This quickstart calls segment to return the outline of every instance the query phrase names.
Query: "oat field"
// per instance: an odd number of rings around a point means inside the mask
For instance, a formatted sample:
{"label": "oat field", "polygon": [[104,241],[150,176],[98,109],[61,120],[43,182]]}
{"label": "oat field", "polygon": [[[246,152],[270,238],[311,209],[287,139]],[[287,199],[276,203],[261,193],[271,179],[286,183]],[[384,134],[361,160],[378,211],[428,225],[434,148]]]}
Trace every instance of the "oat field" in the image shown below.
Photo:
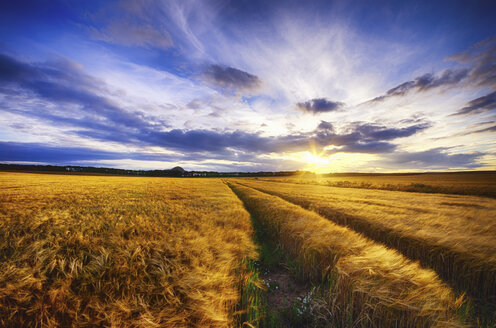
{"label": "oat field", "polygon": [[[157,178],[42,174],[0,172],[0,326],[5,327],[464,327],[493,327],[496,322],[496,200],[490,197],[362,188],[350,188],[280,179]],[[441,184],[448,191],[449,182]]]}

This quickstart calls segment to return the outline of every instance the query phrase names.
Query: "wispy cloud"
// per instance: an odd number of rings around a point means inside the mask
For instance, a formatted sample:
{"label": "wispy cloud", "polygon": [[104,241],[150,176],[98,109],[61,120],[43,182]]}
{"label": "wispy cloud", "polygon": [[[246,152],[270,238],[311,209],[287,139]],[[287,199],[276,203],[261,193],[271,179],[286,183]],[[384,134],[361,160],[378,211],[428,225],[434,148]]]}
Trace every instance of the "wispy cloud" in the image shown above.
{"label": "wispy cloud", "polygon": [[[125,129],[137,129],[151,127],[155,125],[145,119],[145,113],[125,110],[108,97],[109,93],[104,82],[98,80],[84,73],[80,66],[64,58],[59,58],[55,61],[42,63],[31,63],[21,62],[11,57],[0,54],[0,84],[4,90],[15,95],[27,97],[35,97],[58,104],[56,109],[48,112],[38,109],[29,113],[31,115],[51,120],[55,123],[77,123],[81,126],[90,127],[122,128],[121,132],[125,134]],[[16,113],[24,111],[16,109]],[[3,108],[4,111],[10,108]]]}
{"label": "wispy cloud", "polygon": [[470,115],[482,113],[496,110],[496,91],[475,99],[468,102],[465,107],[462,108],[452,115]]}
{"label": "wispy cloud", "polygon": [[[36,15],[42,6],[10,4],[0,16],[5,21],[0,58],[0,112],[0,141],[44,139],[35,145],[10,144],[19,151],[14,157],[30,153],[48,162],[72,153],[72,160],[128,163],[170,161],[199,161],[203,167],[227,168],[237,162],[240,169],[298,168],[306,163],[291,161],[300,152],[315,151],[330,158],[359,155],[364,159],[361,168],[367,170],[376,158],[379,167],[397,169],[420,166],[437,169],[456,167],[473,168],[495,146],[488,141],[493,126],[466,128],[494,118],[496,37],[477,42],[486,37],[492,21],[486,12],[469,5],[464,10],[476,12],[477,22],[460,15],[439,18],[427,6],[402,3],[374,6],[360,2],[352,5],[339,1],[290,2],[170,1],[123,0],[105,3],[63,5],[54,1],[43,15]],[[444,22],[435,32],[425,22],[426,15]],[[468,28],[465,36],[454,33],[461,19]],[[471,154],[452,147],[463,143],[471,145]],[[28,25],[21,29],[10,13]],[[47,159],[38,148],[55,155]],[[435,4],[436,13],[444,12],[442,6]],[[266,160],[270,156],[289,160]],[[173,156],[164,156],[161,152],[173,152]],[[485,22],[484,28],[475,28],[481,22]]]}
{"label": "wispy cloud", "polygon": [[464,51],[447,58],[450,60],[456,61],[462,64],[467,64],[472,66],[468,78],[470,85],[482,87],[488,87],[492,89],[496,88],[496,36],[493,37],[475,44],[468,49]]}
{"label": "wispy cloud", "polygon": [[414,80],[403,83],[389,90],[383,95],[374,98],[370,102],[378,102],[386,100],[387,98],[399,96],[404,96],[411,92],[423,92],[438,88],[452,86],[457,84],[468,76],[468,69],[458,69],[454,70],[446,70],[437,76],[430,73],[425,74],[414,79]]}
{"label": "wispy cloud", "polygon": [[408,81],[388,90],[384,95],[378,96],[368,102],[380,102],[392,97],[401,97],[413,92],[423,92],[435,89],[459,87],[486,87],[494,89],[496,85],[496,36],[476,44],[465,51],[448,57],[447,59],[465,65],[469,65],[469,69],[465,67],[445,70],[437,75],[429,73],[419,76],[412,80]]}
{"label": "wispy cloud", "polygon": [[235,150],[248,154],[258,154],[279,152],[306,151],[311,143],[321,149],[330,144],[342,147],[341,152],[385,152],[394,150],[397,146],[386,141],[409,136],[427,128],[428,124],[418,124],[404,128],[390,128],[379,125],[355,123],[348,128],[346,132],[340,134],[335,132],[331,123],[322,121],[315,130],[309,132],[267,137],[257,132],[235,131],[217,131],[201,129],[182,130],[178,129],[167,130],[166,124],[137,111],[129,111],[115,104],[108,96],[109,92],[104,83],[82,72],[79,66],[63,59],[49,63],[24,63],[4,55],[0,59],[0,75],[2,87],[9,88],[14,92],[22,94],[31,93],[35,96],[60,107],[60,109],[52,110],[6,108],[2,110],[28,115],[50,123],[72,127],[72,135],[98,140],[139,145],[159,146],[164,148],[194,153],[230,153]]}
{"label": "wispy cloud", "polygon": [[450,149],[441,147],[417,152],[398,152],[381,161],[382,162],[387,165],[395,166],[400,165],[406,169],[414,169],[423,168],[424,170],[450,168],[454,169],[461,168],[474,168],[482,166],[478,161],[484,154],[479,152],[471,153],[458,153],[451,154],[447,151]]}
{"label": "wispy cloud", "polygon": [[110,24],[99,30],[92,28],[90,30],[90,34],[94,39],[104,41],[110,43],[119,44],[127,46],[139,46],[153,48],[158,48],[166,50],[173,46],[173,43],[169,34],[164,30],[159,30],[147,25],[129,25],[128,23],[120,22],[111,22]]}

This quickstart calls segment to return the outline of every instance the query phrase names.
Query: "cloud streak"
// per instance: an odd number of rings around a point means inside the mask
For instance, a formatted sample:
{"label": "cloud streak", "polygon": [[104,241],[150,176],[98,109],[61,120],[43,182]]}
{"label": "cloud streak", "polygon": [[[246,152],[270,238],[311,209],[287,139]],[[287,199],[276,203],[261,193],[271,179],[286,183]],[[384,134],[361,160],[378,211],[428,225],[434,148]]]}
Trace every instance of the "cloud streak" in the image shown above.
{"label": "cloud streak", "polygon": [[488,87],[494,90],[496,87],[496,36],[477,43],[466,50],[457,54],[448,57],[448,59],[458,62],[462,64],[467,64],[472,66],[467,80],[472,86]]}
{"label": "cloud streak", "polygon": [[[192,161],[217,161],[216,167],[238,163],[241,168],[284,168],[287,160],[300,159],[296,169],[306,166],[302,152],[316,151],[331,162],[369,170],[374,157],[383,160],[384,167],[429,166],[438,158],[440,167],[476,167],[474,163],[490,163],[493,157],[478,154],[490,154],[495,146],[489,141],[493,124],[476,125],[494,118],[496,82],[496,37],[466,47],[487,36],[491,26],[496,26],[486,10],[475,10],[477,6],[464,6],[463,13],[470,11],[477,20],[466,19],[458,8],[444,16],[443,5],[434,5],[438,12],[423,4],[344,4],[317,0],[310,6],[306,3],[218,1],[161,1],[123,0],[109,3],[76,3],[54,2],[48,7],[30,3],[7,5],[0,13],[3,22],[0,63],[0,141],[44,140],[36,145],[11,144],[20,150],[14,157],[31,153],[48,161],[69,154],[75,159],[101,161],[175,161],[186,158]],[[459,144],[469,145],[473,153],[455,156]],[[113,148],[138,150],[135,155],[102,151]],[[440,28],[434,33],[429,22],[439,22]],[[464,36],[456,32],[461,25],[467,27]],[[468,49],[449,57],[452,49]],[[49,159],[37,148],[56,155]],[[157,153],[157,158],[139,149]],[[281,162],[265,160],[277,157]]]}
{"label": "cloud streak", "polygon": [[425,74],[414,79],[414,80],[403,83],[387,91],[386,94],[379,96],[371,100],[370,102],[380,102],[392,97],[399,97],[404,96],[412,92],[425,92],[434,89],[456,85],[468,76],[468,69],[457,69],[455,70],[445,70],[439,75],[434,75],[430,73]]}
{"label": "cloud streak", "polygon": [[78,65],[63,58],[59,58],[55,61],[43,63],[29,63],[21,62],[9,56],[0,54],[0,84],[4,93],[9,92],[16,95],[23,95],[27,97],[36,97],[49,102],[57,104],[57,111],[45,112],[40,109],[30,112],[30,115],[58,123],[64,123],[78,125],[90,128],[95,127],[119,128],[124,132],[128,129],[152,128],[154,124],[147,120],[145,114],[137,111],[132,112],[124,109],[108,97],[109,92],[105,83],[85,74]]}
{"label": "cloud streak", "polygon": [[413,92],[423,92],[435,89],[453,87],[462,84],[461,86],[480,87],[487,87],[494,90],[496,87],[496,37],[492,37],[476,44],[464,51],[448,57],[447,59],[463,65],[469,65],[469,67],[450,69],[445,70],[438,75],[428,73],[415,78],[414,80],[408,81],[388,90],[385,94],[374,98],[366,103],[371,102],[381,102],[393,97],[401,97]]}
{"label": "cloud streak", "polygon": [[[418,124],[403,128],[389,128],[379,125],[357,123],[351,126],[346,133],[336,133],[331,123],[322,121],[313,132],[266,137],[262,137],[259,133],[242,131],[217,131],[202,129],[183,130],[177,129],[163,131],[166,125],[140,112],[131,112],[123,109],[105,95],[106,85],[88,75],[84,74],[76,64],[62,59],[49,63],[27,63],[18,61],[3,54],[0,58],[0,82],[3,87],[12,88],[19,93],[33,93],[41,99],[61,107],[59,111],[45,111],[39,108],[31,110],[9,109],[14,113],[28,115],[53,124],[69,126],[73,128],[71,133],[86,138],[109,142],[116,142],[137,145],[157,146],[178,151],[194,153],[220,153],[229,154],[235,151],[253,154],[304,151],[308,150],[311,143],[321,149],[328,145],[342,146],[341,152],[381,153],[393,151],[397,146],[387,141],[412,135],[429,127],[425,124]],[[237,86],[249,87],[259,79],[249,74],[231,68],[227,70],[221,70],[220,80],[224,79]],[[331,102],[326,100],[323,104],[313,101],[313,106],[329,106]]]}
{"label": "cloud streak", "polygon": [[451,154],[446,151],[450,148],[442,147],[435,148],[424,151],[414,152],[398,152],[384,160],[382,162],[395,166],[400,165],[407,169],[410,168],[422,168],[426,170],[430,169],[451,168],[458,168],[462,167],[469,168],[474,168],[482,166],[482,165],[476,162],[485,154],[480,152]]}
{"label": "cloud streak", "polygon": [[452,115],[473,115],[496,110],[496,91],[486,95],[472,100],[467,103],[466,106],[460,109]]}

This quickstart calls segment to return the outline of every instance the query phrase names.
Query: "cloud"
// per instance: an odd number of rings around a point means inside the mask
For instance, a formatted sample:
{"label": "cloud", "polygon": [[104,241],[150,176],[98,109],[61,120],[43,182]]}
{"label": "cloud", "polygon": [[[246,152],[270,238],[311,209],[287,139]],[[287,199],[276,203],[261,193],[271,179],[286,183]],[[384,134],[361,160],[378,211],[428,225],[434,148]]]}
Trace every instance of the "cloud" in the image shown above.
{"label": "cloud", "polygon": [[329,122],[321,121],[316,131],[320,144],[324,144],[338,146],[339,148],[326,151],[326,154],[339,152],[360,153],[389,153],[394,152],[397,146],[387,141],[410,136],[411,136],[431,126],[426,123],[418,124],[403,128],[390,128],[375,124],[352,123],[348,129],[348,133],[340,134],[336,134]]}
{"label": "cloud", "polygon": [[125,153],[106,151],[81,147],[67,147],[53,146],[40,143],[0,142],[0,161],[7,162],[26,162],[57,163],[61,164],[70,163],[76,163],[80,161],[114,160],[121,159],[152,160],[169,160],[178,159],[171,156],[136,153]]}
{"label": "cloud", "polygon": [[494,110],[496,110],[496,91],[486,95],[472,100],[467,103],[466,106],[460,109],[452,115],[469,115],[478,114]]}
{"label": "cloud", "polygon": [[401,84],[387,91],[385,95],[379,96],[371,100],[373,102],[379,102],[391,97],[400,96],[404,96],[410,92],[422,92],[441,87],[455,85],[467,77],[468,73],[468,69],[459,69],[451,70],[449,69],[444,71],[438,76],[428,73],[418,77],[413,80]]}
{"label": "cloud", "polygon": [[134,24],[130,22],[117,21],[111,22],[106,26],[99,29],[93,27],[89,28],[90,34],[92,38],[105,42],[127,46],[139,46],[149,48],[158,48],[164,50],[166,50],[173,46],[173,42],[168,32],[164,29],[157,29],[152,26],[145,24]]}
{"label": "cloud", "polygon": [[494,90],[496,87],[496,36],[477,43],[468,49],[464,51],[447,58],[450,60],[456,61],[462,64],[468,64],[473,66],[468,76],[468,81],[473,84],[482,87],[488,87]]}
{"label": "cloud", "polygon": [[447,60],[454,61],[464,65],[469,65],[469,68],[446,69],[439,75],[435,75],[428,73],[418,77],[411,81],[405,82],[389,90],[384,94],[366,102],[380,102],[392,97],[404,96],[411,92],[422,92],[437,88],[457,85],[460,83],[473,87],[487,87],[494,90],[496,86],[496,36],[477,43],[466,50],[457,54],[448,57]]}
{"label": "cloud", "polygon": [[325,98],[315,98],[305,102],[301,102],[297,103],[297,108],[305,112],[308,112],[316,114],[319,113],[335,111],[342,109],[345,105],[344,103],[336,101],[332,101]]}
{"label": "cloud", "polygon": [[400,166],[406,169],[411,168],[423,168],[427,169],[446,168],[453,168],[464,167],[473,168],[481,166],[483,165],[475,162],[485,154],[480,152],[472,153],[450,154],[446,151],[450,148],[443,147],[417,152],[397,152],[389,156],[383,160],[384,163],[391,164],[396,167]]}
{"label": "cloud", "polygon": [[[0,54],[0,85],[2,93],[10,93],[20,97],[19,101],[24,98],[31,99],[38,98],[58,106],[45,111],[41,107],[30,111],[28,106],[10,111],[21,113],[28,111],[30,116],[36,117],[58,123],[64,122],[89,128],[102,128],[141,129],[145,127],[150,128],[157,124],[151,122],[143,112],[125,110],[109,97],[110,93],[105,83],[86,74],[78,64],[62,58],[50,62],[40,63],[31,63],[21,62],[4,54]],[[22,107],[18,102],[13,108]],[[6,106],[2,110],[9,110]]]}
{"label": "cloud", "polygon": [[217,65],[210,65],[204,72],[202,76],[206,81],[208,83],[216,87],[233,90],[252,91],[258,89],[261,85],[260,79],[256,76],[241,70],[232,67]]}
{"label": "cloud", "polygon": [[496,125],[486,128],[481,129],[467,133],[464,135],[472,134],[488,132],[496,132]]}
{"label": "cloud", "polygon": [[161,7],[152,2],[133,0],[124,0],[116,2],[110,2],[101,6],[96,12],[89,12],[82,17],[85,23],[84,30],[86,30],[91,38],[109,43],[133,47],[134,46],[167,50],[175,45],[167,30],[165,19],[160,19]]}
{"label": "cloud", "polygon": [[331,131],[332,133],[334,130],[334,128],[331,122],[329,122],[321,120],[321,121],[317,127],[317,130]]}
{"label": "cloud", "polygon": [[[496,126],[493,121],[489,121],[491,122],[483,122],[477,123],[472,125],[471,128],[475,128],[479,127],[478,129],[475,130],[465,131],[446,136],[435,138],[430,138],[433,140],[451,139],[454,137],[465,136],[475,134],[496,132]],[[493,125],[488,127],[482,128],[481,129],[480,126],[487,126],[488,124]]]}
{"label": "cloud", "polygon": [[114,152],[82,147],[69,147],[49,145],[40,143],[6,142],[0,141],[0,162],[51,164],[56,165],[78,165],[104,167],[118,167],[127,169],[131,167],[144,169],[169,168],[176,165],[180,165],[188,170],[211,170],[228,172],[239,171],[246,171],[296,170],[301,168],[301,163],[293,160],[282,161],[278,159],[262,158],[257,160],[252,156],[244,156],[233,153],[218,155],[220,154],[166,154],[131,152]]}
{"label": "cloud", "polygon": [[364,137],[376,140],[389,140],[411,136],[417,133],[430,127],[431,125],[427,123],[416,124],[405,128],[389,128],[382,126],[371,124],[365,124],[357,125],[356,131],[360,132]]}
{"label": "cloud", "polygon": [[[44,63],[27,63],[2,55],[0,59],[0,86],[13,90],[22,96],[26,95],[29,100],[39,99],[41,103],[18,106],[18,101],[2,103],[2,110],[38,119],[56,126],[69,127],[67,134],[87,139],[137,146],[154,146],[176,151],[187,155],[191,160],[209,158],[257,161],[257,155],[272,153],[284,153],[308,151],[312,145],[320,150],[329,145],[339,146],[339,152],[370,153],[386,153],[393,152],[397,146],[389,141],[410,136],[429,127],[427,123],[417,123],[404,127],[393,128],[377,124],[361,123],[350,124],[342,133],[336,132],[331,122],[321,121],[314,131],[274,136],[264,136],[259,132],[250,132],[237,130],[181,129],[170,129],[165,122],[137,111],[126,110],[113,101],[105,83],[85,74],[77,64],[63,59]],[[40,152],[36,152],[36,146],[29,149],[20,147],[17,153],[10,151],[14,159],[18,160],[21,153],[32,153],[24,159],[39,157],[44,158]],[[236,70],[229,82],[241,85],[250,84],[242,79],[250,80],[248,73],[238,74]],[[88,151],[92,158],[110,160],[123,155]],[[66,148],[66,153],[83,158],[83,150]],[[47,153],[57,154],[64,158],[63,152],[47,151]],[[315,108],[321,108],[319,102],[313,101]],[[142,155],[138,155],[126,158],[141,159]],[[227,74],[232,73],[234,69],[221,71]]]}
{"label": "cloud", "polygon": [[379,153],[388,153],[392,152],[396,149],[397,145],[386,142],[378,141],[373,141],[371,142],[358,142],[346,145],[338,150],[327,151],[327,155],[328,154],[335,152],[362,153],[376,154]]}

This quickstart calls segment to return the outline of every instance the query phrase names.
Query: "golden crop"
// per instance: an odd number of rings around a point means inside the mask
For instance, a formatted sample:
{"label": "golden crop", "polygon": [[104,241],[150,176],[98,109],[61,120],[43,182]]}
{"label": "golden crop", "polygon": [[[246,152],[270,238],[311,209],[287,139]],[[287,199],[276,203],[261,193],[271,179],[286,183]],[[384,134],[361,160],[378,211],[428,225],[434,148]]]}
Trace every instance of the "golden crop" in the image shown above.
{"label": "golden crop", "polygon": [[235,324],[240,293],[247,278],[243,267],[244,259],[255,257],[255,248],[251,238],[252,231],[249,215],[229,188],[219,180],[52,175],[0,173],[0,326],[5,327],[212,327],[227,327]]}
{"label": "golden crop", "polygon": [[258,190],[282,197],[286,200],[312,210],[339,224],[347,226],[375,240],[383,243],[398,250],[410,258],[421,261],[423,265],[435,269],[442,278],[456,286],[458,290],[467,292],[471,295],[488,303],[496,303],[496,200],[482,197],[411,193],[376,190],[366,190],[262,181],[244,179],[239,182]]}
{"label": "golden crop", "polygon": [[444,284],[433,271],[421,268],[418,263],[411,262],[395,251],[375,243],[351,230],[337,225],[312,212],[287,202],[277,197],[231,182],[232,189],[240,196],[247,208],[259,222],[278,242],[282,249],[298,260],[304,277],[315,282],[330,279],[331,286],[327,307],[332,314],[329,318],[332,322],[331,326],[346,327],[406,327],[457,326],[456,309],[461,305],[461,300],[455,300],[451,289]]}
{"label": "golden crop", "polygon": [[[496,200],[480,197],[396,192],[274,182],[258,179],[229,179],[226,184],[221,179],[128,177],[11,173],[0,172],[0,327],[299,327],[299,322],[311,322],[319,327],[461,327],[470,319],[475,326],[482,321],[464,312],[471,309],[459,292],[466,291],[489,302],[494,295],[496,264],[496,221]],[[260,278],[268,245],[259,245],[258,249],[262,255],[259,261],[253,227],[272,242],[282,254],[277,265],[296,280],[303,279],[313,296],[305,299],[314,317],[309,321],[274,315],[269,307],[267,291]],[[426,267],[434,269],[442,278],[458,287],[457,294],[441,280],[437,274]]]}
{"label": "golden crop", "polygon": [[429,173],[409,174],[347,175],[326,176],[320,175],[306,175],[283,177],[262,178],[266,181],[287,182],[301,184],[309,184],[336,187],[368,189],[373,189],[427,193],[438,193],[483,196],[496,198],[496,172],[461,172],[459,173]]}

